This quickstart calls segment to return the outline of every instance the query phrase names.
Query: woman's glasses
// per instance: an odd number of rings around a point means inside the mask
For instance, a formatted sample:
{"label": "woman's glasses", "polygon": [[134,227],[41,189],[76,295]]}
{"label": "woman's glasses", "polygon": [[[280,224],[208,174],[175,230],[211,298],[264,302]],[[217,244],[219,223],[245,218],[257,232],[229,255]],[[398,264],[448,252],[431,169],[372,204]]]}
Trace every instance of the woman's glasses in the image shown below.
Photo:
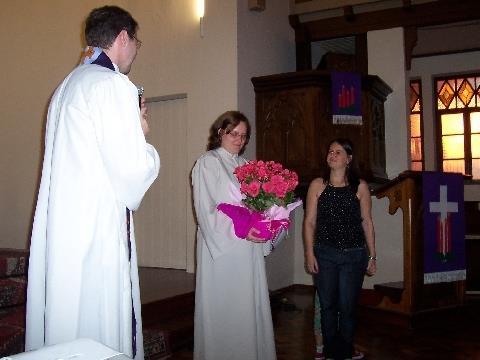
{"label": "woman's glasses", "polygon": [[229,135],[234,139],[240,138],[243,142],[244,141],[247,139],[247,134],[241,134],[235,131],[233,131],[226,133]]}

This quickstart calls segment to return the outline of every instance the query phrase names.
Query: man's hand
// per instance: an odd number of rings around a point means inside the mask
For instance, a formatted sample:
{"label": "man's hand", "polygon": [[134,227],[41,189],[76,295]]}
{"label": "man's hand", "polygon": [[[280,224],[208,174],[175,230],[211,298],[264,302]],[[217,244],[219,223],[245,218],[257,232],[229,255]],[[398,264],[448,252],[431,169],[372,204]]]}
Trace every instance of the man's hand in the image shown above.
{"label": "man's hand", "polygon": [[148,134],[149,130],[149,126],[147,121],[148,111],[147,107],[145,103],[145,98],[142,97],[141,99],[141,103],[140,112],[141,118],[140,118],[142,130],[145,136]]}

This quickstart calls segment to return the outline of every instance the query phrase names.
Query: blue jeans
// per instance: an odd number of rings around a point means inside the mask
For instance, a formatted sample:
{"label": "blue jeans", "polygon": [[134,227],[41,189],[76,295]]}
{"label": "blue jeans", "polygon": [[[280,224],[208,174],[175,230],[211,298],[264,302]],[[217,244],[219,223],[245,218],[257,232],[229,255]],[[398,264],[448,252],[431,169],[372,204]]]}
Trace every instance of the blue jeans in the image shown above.
{"label": "blue jeans", "polygon": [[324,344],[324,353],[327,358],[342,359],[351,358],[353,353],[353,344],[356,321],[356,308],[368,262],[367,252],[365,248],[355,248],[340,250],[333,247],[317,244],[315,248],[315,254],[319,268],[318,272],[314,277],[316,289],[319,296],[321,311],[321,325]]}

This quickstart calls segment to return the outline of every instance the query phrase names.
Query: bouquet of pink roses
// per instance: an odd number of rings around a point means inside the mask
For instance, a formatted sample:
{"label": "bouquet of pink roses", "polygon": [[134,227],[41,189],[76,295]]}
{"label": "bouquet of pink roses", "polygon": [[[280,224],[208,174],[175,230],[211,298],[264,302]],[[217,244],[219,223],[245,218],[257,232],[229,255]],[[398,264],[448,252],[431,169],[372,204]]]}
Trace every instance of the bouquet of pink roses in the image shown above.
{"label": "bouquet of pink roses", "polygon": [[276,239],[282,230],[287,230],[290,224],[289,217],[290,212],[301,204],[301,200],[295,200],[294,190],[298,184],[298,175],[293,171],[284,169],[282,165],[273,161],[251,161],[236,168],[234,173],[240,184],[240,194],[232,194],[233,204],[222,203],[216,207],[232,219],[235,233],[239,238],[245,238],[252,227],[258,230],[256,236],[267,241]]}

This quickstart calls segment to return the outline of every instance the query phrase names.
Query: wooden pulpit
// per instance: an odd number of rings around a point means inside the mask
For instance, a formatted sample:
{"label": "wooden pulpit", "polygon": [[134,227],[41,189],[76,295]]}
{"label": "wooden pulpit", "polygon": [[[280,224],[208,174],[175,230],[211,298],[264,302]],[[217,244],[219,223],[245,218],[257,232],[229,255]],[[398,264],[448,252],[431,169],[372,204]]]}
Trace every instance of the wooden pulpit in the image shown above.
{"label": "wooden pulpit", "polygon": [[307,184],[320,175],[322,162],[326,157],[328,143],[337,137],[348,138],[354,143],[356,157],[363,178],[369,181],[386,179],[384,102],[388,94],[393,90],[377,76],[369,75],[362,76],[361,89],[362,125],[334,124],[332,116],[331,71],[314,70],[271,75],[252,78],[256,97],[256,147],[258,159],[277,161],[298,173],[301,184]]}
{"label": "wooden pulpit", "polygon": [[374,285],[375,290],[381,294],[381,301],[374,307],[405,316],[404,320],[411,326],[415,325],[416,320],[421,320],[422,316],[434,311],[451,309],[464,304],[465,280],[428,284],[424,284],[424,210],[422,188],[422,172],[406,171],[401,174],[395,179],[377,189],[375,193],[377,198],[387,197],[389,201],[389,212],[392,216],[400,208],[403,214],[403,279],[399,273],[399,281]]}

